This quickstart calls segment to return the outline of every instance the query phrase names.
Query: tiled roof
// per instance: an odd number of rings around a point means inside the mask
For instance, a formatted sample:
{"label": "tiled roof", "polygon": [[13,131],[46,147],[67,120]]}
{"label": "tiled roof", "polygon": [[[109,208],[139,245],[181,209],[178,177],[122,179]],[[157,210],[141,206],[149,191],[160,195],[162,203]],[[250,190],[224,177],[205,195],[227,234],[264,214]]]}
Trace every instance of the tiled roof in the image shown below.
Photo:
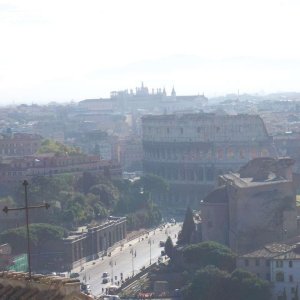
{"label": "tiled roof", "polygon": [[82,294],[80,291],[80,284],[79,280],[54,276],[32,275],[32,279],[29,281],[28,273],[14,272],[2,272],[0,275],[0,299],[11,300],[90,300],[95,298]]}
{"label": "tiled roof", "polygon": [[294,251],[289,251],[291,252],[285,253],[275,257],[274,259],[280,259],[280,260],[284,259],[289,260],[300,259],[300,253],[298,253]]}
{"label": "tiled roof", "polygon": [[271,258],[277,256],[281,254],[286,253],[292,250],[295,246],[288,245],[284,244],[274,243],[273,244],[269,244],[260,249],[254,251],[243,255],[240,257],[245,258]]}

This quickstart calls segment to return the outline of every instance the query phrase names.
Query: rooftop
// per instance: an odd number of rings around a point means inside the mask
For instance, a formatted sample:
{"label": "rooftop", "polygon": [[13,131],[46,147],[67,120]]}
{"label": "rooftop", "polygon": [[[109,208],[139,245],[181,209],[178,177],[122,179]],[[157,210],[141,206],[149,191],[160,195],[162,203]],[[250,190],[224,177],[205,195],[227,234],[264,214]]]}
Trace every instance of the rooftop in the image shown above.
{"label": "rooftop", "polygon": [[37,274],[33,275],[31,281],[29,281],[28,273],[16,272],[5,272],[0,273],[0,299],[7,299],[5,300],[15,299],[30,300],[28,299],[43,300],[45,299],[50,300],[88,300],[93,298],[80,292],[80,281],[76,279],[64,278],[56,276],[46,276]]}
{"label": "rooftop", "polygon": [[294,245],[290,245],[277,243],[271,243],[273,244],[269,244],[260,249],[254,251],[240,256],[242,258],[273,258],[278,256],[279,255],[287,253],[296,247]]}

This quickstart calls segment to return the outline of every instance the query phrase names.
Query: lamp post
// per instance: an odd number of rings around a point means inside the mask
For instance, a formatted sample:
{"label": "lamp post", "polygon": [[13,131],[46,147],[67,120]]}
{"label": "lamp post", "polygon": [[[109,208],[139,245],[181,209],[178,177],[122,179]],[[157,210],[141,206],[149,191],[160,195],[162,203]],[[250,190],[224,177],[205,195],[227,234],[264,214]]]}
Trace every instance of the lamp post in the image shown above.
{"label": "lamp post", "polygon": [[132,276],[134,276],[134,252],[132,248],[131,247],[130,253],[132,256]]}
{"label": "lamp post", "polygon": [[110,260],[109,265],[110,263],[111,269],[111,274],[112,274],[111,278],[111,282],[114,283],[114,279],[113,266],[114,265],[113,260]]}
{"label": "lamp post", "polygon": [[148,241],[148,243],[150,246],[150,266],[152,261],[151,260],[151,250],[152,242],[150,238]]}

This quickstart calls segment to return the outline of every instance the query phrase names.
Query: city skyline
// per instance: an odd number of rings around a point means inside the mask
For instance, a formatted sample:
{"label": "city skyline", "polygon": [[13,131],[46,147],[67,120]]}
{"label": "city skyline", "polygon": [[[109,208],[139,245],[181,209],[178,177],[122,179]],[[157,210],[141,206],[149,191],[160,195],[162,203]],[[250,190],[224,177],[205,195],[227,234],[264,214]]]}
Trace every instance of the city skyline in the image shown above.
{"label": "city skyline", "polygon": [[219,0],[209,1],[188,1],[184,4],[180,1],[143,1],[131,0],[126,2],[117,0],[107,2],[91,1],[84,3],[80,1],[27,1],[0,1],[0,30],[2,38],[2,46],[0,50],[0,105],[26,103],[38,103],[79,101],[88,98],[109,97],[110,91],[133,88],[143,81],[150,88],[166,88],[169,92],[174,84],[178,95],[203,93],[209,97],[238,92],[247,93],[290,91],[300,91],[298,84],[298,75],[300,68],[300,45],[296,38],[300,22],[298,18],[300,4],[293,0],[285,1],[242,1],[230,0],[225,3]]}

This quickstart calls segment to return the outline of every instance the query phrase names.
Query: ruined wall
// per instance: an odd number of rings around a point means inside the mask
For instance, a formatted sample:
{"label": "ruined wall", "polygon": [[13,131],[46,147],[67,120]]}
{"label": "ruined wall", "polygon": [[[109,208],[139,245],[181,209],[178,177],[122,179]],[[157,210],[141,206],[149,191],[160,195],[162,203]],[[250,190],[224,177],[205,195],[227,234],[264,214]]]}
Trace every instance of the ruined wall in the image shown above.
{"label": "ruined wall", "polygon": [[240,253],[246,252],[259,247],[269,242],[278,241],[282,241],[296,234],[297,229],[295,193],[292,181],[277,181],[266,183],[256,185],[252,184],[248,187],[242,188],[237,188],[233,186],[229,187],[229,243],[232,249]]}
{"label": "ruined wall", "polygon": [[222,244],[228,245],[229,241],[228,240],[228,203],[202,203],[201,206],[202,230],[202,237],[203,241],[207,241],[212,240],[218,242]]}

